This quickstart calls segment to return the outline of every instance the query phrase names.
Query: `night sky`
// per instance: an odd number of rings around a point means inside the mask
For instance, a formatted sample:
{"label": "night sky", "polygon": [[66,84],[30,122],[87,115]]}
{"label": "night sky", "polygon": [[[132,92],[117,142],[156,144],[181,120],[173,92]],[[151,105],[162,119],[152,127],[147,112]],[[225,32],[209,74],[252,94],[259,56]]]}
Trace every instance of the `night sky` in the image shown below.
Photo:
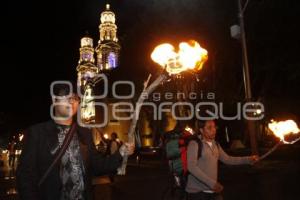
{"label": "night sky", "polygon": [[[213,89],[219,98],[226,100],[232,98],[238,100],[244,97],[242,81],[241,50],[239,42],[230,37],[230,26],[238,23],[237,14],[237,0],[116,0],[112,1],[96,0],[22,1],[11,0],[2,3],[1,22],[1,77],[0,81],[1,99],[0,112],[2,131],[12,131],[48,119],[50,102],[49,87],[52,80],[76,80],[76,67],[78,62],[80,40],[87,32],[93,38],[95,46],[99,38],[98,29],[101,11],[105,10],[105,3],[109,3],[117,18],[118,36],[122,47],[121,56],[121,64],[117,70],[113,71],[111,76],[115,79],[132,80],[139,86],[151,71],[154,75],[158,68],[151,60],[150,54],[154,47],[163,42],[169,42],[175,45],[180,41],[194,39],[209,51],[209,61],[205,66],[201,81],[214,85]],[[245,15],[246,34],[249,54],[249,59],[253,94],[255,99],[263,99],[268,106],[269,112],[275,114],[288,113],[300,116],[299,101],[300,70],[299,51],[299,11],[300,7],[298,1],[286,0],[250,0]],[[215,69],[213,76],[211,70],[214,63]]]}

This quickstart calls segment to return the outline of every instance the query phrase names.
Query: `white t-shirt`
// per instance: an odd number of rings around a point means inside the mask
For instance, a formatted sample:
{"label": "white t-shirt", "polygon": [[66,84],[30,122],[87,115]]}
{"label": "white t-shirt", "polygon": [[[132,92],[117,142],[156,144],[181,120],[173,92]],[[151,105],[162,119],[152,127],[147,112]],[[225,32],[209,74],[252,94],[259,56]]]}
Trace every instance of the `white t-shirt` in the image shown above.
{"label": "white t-shirt", "polygon": [[212,142],[206,141],[206,142],[212,149],[213,143]]}

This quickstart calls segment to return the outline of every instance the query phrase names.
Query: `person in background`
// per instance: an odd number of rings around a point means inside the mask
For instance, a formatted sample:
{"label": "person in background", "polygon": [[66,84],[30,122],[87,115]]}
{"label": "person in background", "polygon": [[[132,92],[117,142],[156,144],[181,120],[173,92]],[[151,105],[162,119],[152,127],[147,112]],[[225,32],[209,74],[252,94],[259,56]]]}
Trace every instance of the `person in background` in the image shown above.
{"label": "person in background", "polygon": [[8,146],[9,156],[9,166],[13,169],[14,169],[15,163],[15,159],[16,155],[15,152],[16,154],[15,150],[16,150],[15,148],[16,144],[14,140],[10,142]]}
{"label": "person in background", "polygon": [[[187,167],[189,172],[188,179],[186,187],[186,191],[188,194],[188,200],[221,200],[222,196],[221,194],[223,187],[218,181],[218,160],[222,161],[223,163],[232,165],[251,164],[258,160],[258,156],[234,157],[227,155],[219,144],[215,141],[215,137],[217,132],[216,124],[214,120],[208,120],[206,121],[200,121],[198,126],[200,130],[201,135],[197,136],[201,139],[201,146],[195,141],[190,141],[188,145],[187,152]],[[199,148],[201,148],[199,152]]]}
{"label": "person in background", "polygon": [[118,151],[122,143],[121,142],[118,137],[117,133],[116,132],[112,132],[111,136],[110,147],[110,154],[114,154],[117,150]]}
{"label": "person in background", "polygon": [[[112,132],[110,141],[109,145],[110,155],[112,155],[119,150],[119,149],[121,145],[121,143],[116,132]],[[114,175],[116,174],[110,174],[109,176],[111,183],[114,183],[115,182]]]}

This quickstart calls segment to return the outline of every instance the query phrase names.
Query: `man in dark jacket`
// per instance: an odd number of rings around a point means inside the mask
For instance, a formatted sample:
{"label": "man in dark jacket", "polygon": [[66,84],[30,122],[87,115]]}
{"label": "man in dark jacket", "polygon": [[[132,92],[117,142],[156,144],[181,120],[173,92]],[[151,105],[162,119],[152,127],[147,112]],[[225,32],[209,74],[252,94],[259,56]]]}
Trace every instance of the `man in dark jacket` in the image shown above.
{"label": "man in dark jacket", "polygon": [[60,160],[41,185],[38,184],[41,178],[45,173],[55,158],[56,154],[62,145],[66,134],[69,130],[72,124],[76,123],[73,117],[76,113],[80,99],[74,94],[68,95],[69,91],[67,87],[58,87],[59,98],[53,98],[55,114],[55,119],[35,125],[29,128],[24,140],[24,144],[17,172],[17,189],[21,200],[92,200],[92,195],[91,184],[92,176],[96,176],[115,172],[122,162],[122,157],[133,153],[134,148],[132,144],[125,144],[114,154],[110,156],[101,155],[96,149],[93,142],[91,130],[75,125],[74,134],[69,145]]}

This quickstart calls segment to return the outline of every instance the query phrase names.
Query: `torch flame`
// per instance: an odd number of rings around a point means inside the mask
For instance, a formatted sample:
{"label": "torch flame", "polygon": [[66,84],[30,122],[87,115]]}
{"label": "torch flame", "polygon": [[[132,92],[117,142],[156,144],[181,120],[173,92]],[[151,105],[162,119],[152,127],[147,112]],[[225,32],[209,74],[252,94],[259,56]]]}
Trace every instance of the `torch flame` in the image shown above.
{"label": "torch flame", "polygon": [[179,44],[179,51],[175,53],[175,48],[170,44],[167,43],[159,45],[155,48],[151,55],[152,60],[157,63],[163,67],[166,67],[167,72],[170,74],[178,74],[184,71],[189,70],[193,70],[198,71],[202,69],[203,65],[208,59],[208,52],[200,46],[200,44],[193,40],[189,42],[183,42]]}
{"label": "torch flame", "polygon": [[173,46],[171,44],[165,43],[160,45],[159,45],[156,47],[155,48],[151,55],[152,60],[160,65],[164,67],[166,65],[167,65],[170,59],[175,59],[176,57],[176,53],[173,51],[175,50]]}
{"label": "torch flame", "polygon": [[296,123],[292,120],[287,120],[285,121],[279,121],[281,122],[271,121],[272,122],[268,124],[269,129],[274,133],[276,137],[280,138],[284,143],[291,143],[284,140],[284,136],[290,134],[296,134],[300,132],[300,131]]}

